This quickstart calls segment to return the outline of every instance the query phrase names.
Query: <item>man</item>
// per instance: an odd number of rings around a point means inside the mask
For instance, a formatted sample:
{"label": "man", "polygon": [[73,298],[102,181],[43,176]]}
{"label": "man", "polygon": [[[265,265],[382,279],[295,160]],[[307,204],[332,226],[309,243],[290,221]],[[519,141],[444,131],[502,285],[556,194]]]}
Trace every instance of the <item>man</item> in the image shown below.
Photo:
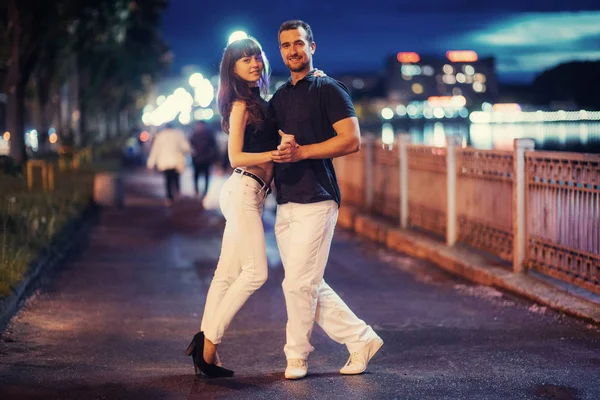
{"label": "man", "polygon": [[155,136],[147,162],[147,166],[150,170],[156,168],[164,174],[167,197],[165,201],[165,206],[170,207],[179,198],[180,190],[180,174],[185,168],[185,156],[190,153],[190,146],[182,130],[177,128],[173,123],[167,123],[164,129]]}
{"label": "man", "polygon": [[344,374],[359,374],[365,370],[369,361],[384,343],[371,327],[357,317],[323,279],[340,203],[340,193],[331,159],[356,152],[360,149],[360,131],[354,108],[347,87],[334,79],[314,76],[312,57],[316,48],[310,26],[302,21],[294,20],[283,23],[279,30],[279,42],[281,55],[292,76],[273,96],[270,105],[281,133],[295,134],[296,145],[282,144],[272,153],[275,163],[275,182],[278,206],[275,229],[276,236],[285,272],[283,288],[288,316],[285,351],[287,362],[285,378],[298,379],[305,377],[308,369],[307,358],[313,348],[309,341],[315,321],[333,340],[346,345],[351,356],[340,372]]}
{"label": "man", "polygon": [[198,180],[201,174],[204,178],[204,186],[203,197],[207,195],[209,184],[210,174],[212,165],[219,157],[219,153],[213,130],[212,131],[204,121],[198,121],[190,139],[192,150],[192,158],[194,169],[194,187],[196,196],[199,197],[199,189]]}

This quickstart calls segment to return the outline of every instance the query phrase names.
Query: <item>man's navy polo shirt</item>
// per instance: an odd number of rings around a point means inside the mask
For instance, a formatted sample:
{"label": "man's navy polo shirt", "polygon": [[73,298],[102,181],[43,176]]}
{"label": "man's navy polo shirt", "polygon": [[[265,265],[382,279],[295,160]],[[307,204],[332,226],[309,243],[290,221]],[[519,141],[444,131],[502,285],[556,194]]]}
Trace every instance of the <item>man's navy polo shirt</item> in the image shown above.
{"label": "man's navy polo shirt", "polygon": [[[300,145],[320,143],[336,136],[333,124],[343,119],[357,116],[349,92],[345,85],[329,77],[314,77],[312,71],[294,85],[289,80],[276,91],[270,102],[270,107],[279,128],[285,133],[295,135],[296,142]],[[310,159],[292,163],[275,163],[275,185],[277,192],[277,204],[284,204],[289,202],[300,203],[313,203],[328,200],[335,200],[339,206],[341,201],[340,192],[333,165],[332,159]]]}

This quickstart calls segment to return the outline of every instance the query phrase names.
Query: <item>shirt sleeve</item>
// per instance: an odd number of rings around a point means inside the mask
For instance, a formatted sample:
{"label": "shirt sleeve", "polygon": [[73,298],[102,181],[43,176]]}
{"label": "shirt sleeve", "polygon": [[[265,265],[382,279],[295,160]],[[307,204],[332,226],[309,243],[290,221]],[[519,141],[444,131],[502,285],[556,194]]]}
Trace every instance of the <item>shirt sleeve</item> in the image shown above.
{"label": "shirt sleeve", "polygon": [[189,142],[185,136],[183,132],[181,132],[180,135],[180,151],[185,154],[189,154],[191,151],[191,147]]}
{"label": "shirt sleeve", "polygon": [[160,133],[153,138],[151,149],[147,162],[147,167],[151,169],[155,167],[156,167],[158,154],[160,147]]}
{"label": "shirt sleeve", "polygon": [[324,85],[323,96],[325,110],[327,117],[331,125],[343,119],[351,117],[356,117],[356,113],[354,108],[348,88],[342,83],[332,79]]}

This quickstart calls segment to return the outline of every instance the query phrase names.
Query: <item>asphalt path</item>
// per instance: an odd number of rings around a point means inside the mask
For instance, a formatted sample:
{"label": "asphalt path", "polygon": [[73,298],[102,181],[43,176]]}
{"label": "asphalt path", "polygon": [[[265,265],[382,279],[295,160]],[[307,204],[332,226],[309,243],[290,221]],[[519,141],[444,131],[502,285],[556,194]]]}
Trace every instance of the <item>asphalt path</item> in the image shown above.
{"label": "asphalt path", "polygon": [[[343,376],[338,373],[348,357],[345,347],[330,340],[318,327],[311,338],[315,349],[309,359],[309,376],[296,382],[284,379],[285,306],[281,286],[283,272],[273,234],[272,198],[265,214],[270,275],[267,283],[248,300],[227,331],[219,352],[225,366],[236,371],[233,379],[210,379],[194,376],[191,359],[183,354],[190,339],[199,328],[205,298],[219,254],[224,221],[215,203],[224,178],[216,175],[205,202],[186,196],[170,210],[162,206],[162,182],[160,177],[141,170],[126,175],[126,207],[103,209],[96,224],[83,236],[65,263],[48,275],[2,335],[0,342],[0,399],[423,399],[600,399],[600,329],[492,288],[474,285],[447,275],[430,264],[377,247],[340,229],[336,233],[325,278],[355,312],[379,333],[385,343],[362,376]],[[191,194],[189,178],[183,186],[184,194]]]}

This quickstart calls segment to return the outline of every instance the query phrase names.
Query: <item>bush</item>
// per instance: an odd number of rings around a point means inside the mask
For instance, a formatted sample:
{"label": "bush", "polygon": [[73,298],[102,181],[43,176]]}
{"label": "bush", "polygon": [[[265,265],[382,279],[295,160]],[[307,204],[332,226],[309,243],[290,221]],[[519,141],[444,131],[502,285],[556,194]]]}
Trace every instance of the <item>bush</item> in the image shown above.
{"label": "bush", "polygon": [[55,189],[49,193],[45,193],[35,188],[31,191],[27,191],[26,180],[22,178],[0,174],[0,186],[2,190],[0,197],[0,296],[9,294],[12,290],[25,275],[29,266],[34,259],[51,247],[57,235],[69,221],[78,216],[89,205],[92,198],[94,170],[81,170],[77,171],[55,172]]}

